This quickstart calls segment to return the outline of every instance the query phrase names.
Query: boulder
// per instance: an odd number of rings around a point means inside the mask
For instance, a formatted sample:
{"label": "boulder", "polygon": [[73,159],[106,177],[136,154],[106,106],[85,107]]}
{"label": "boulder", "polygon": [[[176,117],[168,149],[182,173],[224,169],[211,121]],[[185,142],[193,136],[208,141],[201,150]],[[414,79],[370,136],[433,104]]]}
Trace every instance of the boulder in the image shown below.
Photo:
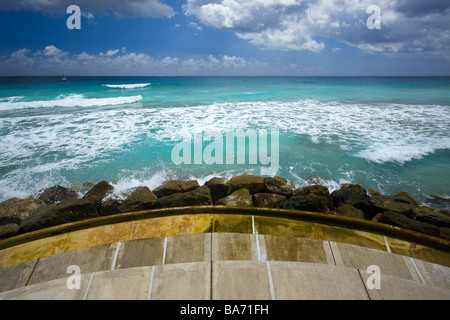
{"label": "boulder", "polygon": [[331,196],[327,187],[319,185],[311,185],[309,186],[305,186],[298,188],[293,191],[293,195],[299,196],[314,195],[320,197],[322,197],[326,203],[328,208],[331,210],[333,209],[333,200]]}
{"label": "boulder", "polygon": [[171,180],[164,183],[160,186],[153,190],[153,193],[159,198],[170,195],[175,193],[186,192],[194,190],[200,186],[196,180],[181,181],[183,180]]}
{"label": "boulder", "polygon": [[95,184],[93,182],[87,181],[81,184],[79,192],[83,194],[85,193],[94,187]]}
{"label": "boulder", "polygon": [[341,204],[336,210],[336,214],[339,215],[355,218],[364,219],[364,213],[363,211],[356,208],[351,205],[347,204]]}
{"label": "boulder", "polygon": [[396,196],[376,195],[371,198],[372,203],[374,207],[376,213],[381,213],[387,211],[391,211],[399,213],[404,215],[412,219],[416,218],[415,217],[415,213],[413,204],[412,200],[407,197],[403,196]]}
{"label": "boulder", "polygon": [[20,224],[20,222],[39,208],[47,205],[43,201],[32,196],[30,196],[24,199],[16,198],[10,199],[0,203],[0,225],[11,223],[15,223]]}
{"label": "boulder", "polygon": [[194,190],[180,193],[174,193],[160,198],[156,200],[155,205],[154,203],[155,208],[167,208],[176,207],[193,206],[212,205],[212,201],[211,197],[210,190],[207,186],[201,186]]}
{"label": "boulder", "polygon": [[53,204],[58,203],[69,200],[73,200],[78,198],[78,193],[71,189],[58,185],[43,190],[38,196],[39,199],[43,201],[47,204]]}
{"label": "boulder", "polygon": [[252,194],[264,192],[266,188],[263,177],[252,175],[240,175],[242,176],[237,176],[230,179],[229,183],[229,187],[228,194],[232,194],[235,191],[244,188],[248,190]]}
{"label": "boulder", "polygon": [[45,206],[38,209],[31,215],[24,219],[20,225],[20,232],[28,232],[61,224],[97,217],[97,209],[94,203],[84,199],[76,199],[74,200],[66,201],[54,206],[54,205]]}
{"label": "boulder", "polygon": [[402,192],[404,191],[400,192],[394,195],[395,196],[400,196],[405,197],[411,200],[411,202],[415,208],[418,208],[420,206],[415,199],[410,196],[407,192]]}
{"label": "boulder", "polygon": [[445,239],[450,240],[450,228],[442,227],[440,229],[440,237]]}
{"label": "boulder", "polygon": [[291,196],[293,192],[292,186],[288,185],[288,184],[286,179],[276,176],[275,177],[263,178],[263,179],[265,186],[266,192],[271,193],[278,194],[286,196]]}
{"label": "boulder", "polygon": [[440,235],[440,229],[433,225],[414,220],[409,218],[405,215],[397,212],[391,211],[385,211],[387,212],[380,213],[375,216],[373,220],[374,221],[391,225],[411,230],[439,237]]}
{"label": "boulder", "polygon": [[107,199],[103,201],[100,210],[99,215],[102,216],[120,213],[136,211],[147,210],[152,209],[157,199],[156,195],[154,195],[148,187],[137,187],[129,190],[125,200],[120,200],[112,198]]}
{"label": "boulder", "polygon": [[84,195],[83,199],[88,201],[92,203],[96,206],[97,210],[99,210],[103,199],[108,193],[109,192],[114,189],[109,183],[105,181],[101,181],[95,185]]}
{"label": "boulder", "polygon": [[367,194],[366,190],[362,186],[358,184],[351,184],[347,183],[342,185],[340,189],[336,190],[331,193],[331,196],[333,200],[333,204],[336,208],[345,203],[351,205],[356,208],[363,211],[365,219],[370,220],[374,217],[374,211],[372,203],[370,198]]}
{"label": "boulder", "polygon": [[19,225],[14,223],[7,223],[9,224],[1,225],[0,226],[0,240],[5,239],[11,237],[15,235],[19,232]]}
{"label": "boulder", "polygon": [[326,202],[323,197],[318,196],[312,194],[308,195],[294,195],[289,198],[284,202],[283,207],[285,209],[290,209],[306,211],[315,212],[325,213],[329,212]]}
{"label": "boulder", "polygon": [[218,199],[225,197],[228,195],[228,179],[226,178],[221,178],[215,177],[205,183],[205,184],[210,190],[213,203],[215,204]]}
{"label": "boulder", "polygon": [[243,188],[233,192],[233,193],[226,197],[219,199],[216,203],[216,205],[232,206],[241,207],[252,207],[253,205],[252,197],[248,189]]}
{"label": "boulder", "polygon": [[427,207],[419,207],[416,211],[416,220],[419,221],[435,225],[439,227],[443,227],[450,228],[450,217],[447,215],[435,209]]}
{"label": "boulder", "polygon": [[253,203],[255,207],[272,208],[282,208],[283,205],[286,200],[286,196],[282,195],[283,194],[265,193],[257,193],[253,195]]}

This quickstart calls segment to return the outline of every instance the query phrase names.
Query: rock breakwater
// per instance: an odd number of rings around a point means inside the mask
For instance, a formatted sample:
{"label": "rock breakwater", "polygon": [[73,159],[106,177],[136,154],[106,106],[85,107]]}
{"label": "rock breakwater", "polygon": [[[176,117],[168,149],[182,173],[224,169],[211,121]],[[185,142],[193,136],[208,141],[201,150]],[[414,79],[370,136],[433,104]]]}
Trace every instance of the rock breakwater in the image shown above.
{"label": "rock breakwater", "polygon": [[337,190],[330,193],[327,187],[316,184],[296,188],[284,178],[278,176],[265,178],[253,175],[241,175],[230,179],[222,178],[214,178],[208,181],[202,186],[195,180],[169,180],[151,191],[147,186],[141,186],[127,190],[118,197],[114,192],[114,187],[104,180],[96,184],[88,183],[82,184],[90,187],[84,194],[62,186],[56,186],[43,190],[39,194],[22,199],[15,198],[0,203],[0,240],[20,234],[75,221],[128,212],[163,208],[210,205],[223,206],[277,208],[333,214],[374,221],[399,227],[450,240],[450,212],[420,205],[404,191],[394,195],[382,195],[375,190],[367,190],[359,184],[344,184]]}

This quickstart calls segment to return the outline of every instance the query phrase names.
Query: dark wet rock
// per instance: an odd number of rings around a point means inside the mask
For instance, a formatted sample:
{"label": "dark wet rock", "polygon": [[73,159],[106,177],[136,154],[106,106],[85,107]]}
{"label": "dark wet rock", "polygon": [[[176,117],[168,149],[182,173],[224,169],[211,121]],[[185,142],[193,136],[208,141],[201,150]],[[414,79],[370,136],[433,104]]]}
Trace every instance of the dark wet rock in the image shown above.
{"label": "dark wet rock", "polygon": [[83,194],[85,193],[94,187],[95,184],[93,182],[87,181],[81,184],[79,192]]}
{"label": "dark wet rock", "polygon": [[374,221],[395,226],[415,231],[439,237],[440,235],[440,229],[433,225],[408,218],[406,215],[397,212],[391,211],[385,211],[387,212],[380,213],[375,216],[373,220]]}
{"label": "dark wet rock", "polygon": [[326,203],[327,207],[331,210],[333,209],[333,200],[331,196],[327,187],[320,185],[312,185],[308,186],[305,186],[298,188],[293,191],[293,195],[298,196],[314,195],[323,198]]}
{"label": "dark wet rock", "polygon": [[248,190],[252,194],[264,192],[266,188],[263,177],[252,175],[240,175],[242,176],[237,176],[230,179],[229,184],[229,188],[228,193],[231,194],[235,191],[244,188]]}
{"label": "dark wet rock", "polygon": [[96,206],[97,210],[99,210],[103,199],[108,193],[114,189],[109,183],[105,181],[101,181],[95,185],[84,195],[83,199],[94,204]]}
{"label": "dark wet rock", "polygon": [[411,200],[411,202],[415,208],[418,208],[420,206],[415,199],[410,196],[407,192],[402,192],[404,191],[400,192],[394,195],[395,196],[400,196],[405,197]]}
{"label": "dark wet rock", "polygon": [[387,211],[393,211],[404,215],[412,219],[415,219],[415,214],[413,202],[410,198],[403,196],[392,196],[378,195],[372,197],[371,200],[374,207],[376,213],[379,213]]}
{"label": "dark wet rock", "polygon": [[216,203],[216,205],[232,206],[241,207],[251,207],[253,206],[253,202],[252,197],[248,189],[243,188],[233,192],[233,193],[226,197],[219,199]]}
{"label": "dark wet rock", "polygon": [[225,197],[228,195],[228,179],[226,178],[221,178],[215,177],[205,183],[205,184],[210,190],[213,203],[215,204],[218,199]]}
{"label": "dark wet rock", "polygon": [[286,200],[286,196],[282,195],[283,194],[265,193],[257,193],[253,195],[253,203],[255,207],[272,208],[282,208],[283,205]]}
{"label": "dark wet rock", "polygon": [[289,198],[284,202],[283,207],[285,209],[292,209],[297,210],[314,212],[325,213],[329,212],[327,204],[323,197],[318,196],[312,194],[308,195],[294,195]]}
{"label": "dark wet rock", "polygon": [[100,210],[99,215],[102,216],[135,211],[148,210],[153,208],[157,198],[151,191],[148,187],[139,187],[129,190],[126,196],[125,200],[120,200],[112,198],[107,199],[103,201]]}
{"label": "dark wet rock", "polygon": [[180,193],[174,193],[163,197],[156,200],[155,204],[155,208],[165,208],[176,207],[193,206],[212,205],[212,202],[210,190],[207,186],[201,186],[194,190]]}
{"label": "dark wet rock", "polygon": [[97,217],[97,209],[94,203],[83,199],[77,199],[75,200],[66,201],[54,206],[52,205],[42,207],[38,209],[22,221],[20,225],[20,232],[28,232],[54,226],[61,224]]}
{"label": "dark wet rock", "polygon": [[445,227],[450,228],[450,216],[447,215],[435,209],[427,207],[419,207],[416,211],[416,220],[419,221],[435,225],[439,227]]}
{"label": "dark wet rock", "polygon": [[14,223],[7,223],[9,224],[1,225],[0,226],[0,240],[5,239],[11,237],[15,235],[19,232],[19,225]]}
{"label": "dark wet rock", "polygon": [[450,240],[450,228],[445,227],[441,227],[440,230],[440,237],[446,239]]}
{"label": "dark wet rock", "polygon": [[361,185],[357,184],[347,184],[342,185],[340,189],[336,190],[331,193],[331,196],[333,200],[334,207],[338,207],[342,204],[348,204],[364,212],[365,219],[370,220],[372,219],[375,213],[371,200],[366,191]]}
{"label": "dark wet rock", "polygon": [[355,218],[364,219],[364,213],[363,211],[356,208],[351,205],[347,204],[341,204],[336,210],[336,214],[339,215]]}
{"label": "dark wet rock", "polygon": [[167,196],[176,193],[180,193],[185,192],[192,191],[198,188],[199,186],[198,181],[194,180],[183,181],[181,180],[171,180],[164,183],[160,186],[153,190],[153,193],[159,198]]}
{"label": "dark wet rock", "polygon": [[10,199],[0,203],[0,225],[11,223],[15,223],[20,224],[20,222],[39,208],[47,205],[43,201],[32,196],[30,196],[24,199],[16,198]]}
{"label": "dark wet rock", "polygon": [[275,176],[276,177],[263,178],[265,184],[266,190],[266,192],[271,193],[279,194],[281,195],[288,196],[292,195],[293,191],[292,187],[288,184],[286,179],[281,177]]}
{"label": "dark wet rock", "polygon": [[43,190],[38,196],[39,199],[43,201],[47,204],[54,204],[59,203],[64,201],[73,200],[79,198],[78,193],[71,189],[58,185]]}

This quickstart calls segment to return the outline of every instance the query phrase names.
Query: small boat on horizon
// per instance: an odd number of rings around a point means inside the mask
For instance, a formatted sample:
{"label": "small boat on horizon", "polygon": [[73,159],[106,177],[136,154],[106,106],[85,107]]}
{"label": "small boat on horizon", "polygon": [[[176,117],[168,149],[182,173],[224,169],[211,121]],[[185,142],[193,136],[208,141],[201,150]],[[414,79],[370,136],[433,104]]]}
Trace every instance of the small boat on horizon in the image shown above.
{"label": "small boat on horizon", "polygon": [[66,77],[64,76],[66,75],[62,75],[62,79],[60,80],[65,81],[67,81]]}

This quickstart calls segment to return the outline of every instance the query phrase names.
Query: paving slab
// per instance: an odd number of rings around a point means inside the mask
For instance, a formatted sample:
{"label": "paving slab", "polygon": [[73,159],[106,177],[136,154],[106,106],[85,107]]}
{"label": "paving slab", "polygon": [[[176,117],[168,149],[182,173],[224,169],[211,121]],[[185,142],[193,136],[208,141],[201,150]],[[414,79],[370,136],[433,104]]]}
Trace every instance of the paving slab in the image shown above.
{"label": "paving slab", "polygon": [[196,263],[191,263],[169,264],[157,266],[154,267],[153,277],[151,285],[150,296],[151,300],[206,300],[210,299],[211,293],[211,262],[198,262]]}
{"label": "paving slab", "polygon": [[165,240],[162,236],[157,238],[144,239],[127,241],[121,243],[118,254],[115,268],[120,269],[137,267],[158,265],[163,263],[163,257]]}
{"label": "paving slab", "polygon": [[20,264],[0,269],[0,292],[2,292],[22,287],[26,285],[37,262],[37,260],[34,260],[26,262]]}
{"label": "paving slab", "polygon": [[271,298],[269,279],[267,266],[266,262],[254,261],[214,261],[212,264],[212,300],[270,300]]}
{"label": "paving slab", "polygon": [[412,258],[417,268],[426,284],[442,288],[450,291],[450,268],[442,265],[437,264],[416,259]]}
{"label": "paving slab", "polygon": [[201,233],[199,234],[187,234],[169,237],[167,239],[167,244],[165,260],[165,264],[196,262],[207,262],[211,261],[211,233]]}
{"label": "paving slab", "polygon": [[79,266],[81,274],[90,273],[96,271],[111,270],[113,260],[117,243],[109,244],[81,249],[39,259],[32,274],[28,283],[30,285],[60,278],[66,278],[70,276],[70,273],[67,273],[67,268],[72,265]]}
{"label": "paving slab", "polygon": [[223,260],[258,260],[258,256],[256,243],[255,239],[256,235],[247,234],[231,233],[212,233],[212,261]]}
{"label": "paving slab", "polygon": [[58,279],[23,287],[13,290],[1,293],[0,294],[0,300],[4,299],[5,300],[81,300],[88,283],[89,275],[80,274],[80,289],[69,289],[67,285],[67,279]]}
{"label": "paving slab", "polygon": [[120,269],[109,271],[95,272],[91,283],[85,296],[86,300],[146,300],[150,281],[151,267],[140,267],[136,268]]}
{"label": "paving slab", "polygon": [[375,265],[379,267],[382,274],[398,277],[411,280],[420,281],[420,278],[409,258],[392,253],[364,247],[343,243],[330,242],[333,254],[337,265],[356,269],[365,270],[370,266]]}
{"label": "paving slab", "polygon": [[[371,300],[450,300],[450,291],[437,287],[424,284],[419,282],[382,274],[380,275],[380,289],[368,289],[367,291]],[[360,270],[361,276],[366,286],[369,278],[372,275],[364,271]]]}
{"label": "paving slab", "polygon": [[318,263],[286,262],[271,261],[270,265],[274,288],[275,298],[282,300],[364,300],[368,299],[367,293],[358,271],[359,270]]}

